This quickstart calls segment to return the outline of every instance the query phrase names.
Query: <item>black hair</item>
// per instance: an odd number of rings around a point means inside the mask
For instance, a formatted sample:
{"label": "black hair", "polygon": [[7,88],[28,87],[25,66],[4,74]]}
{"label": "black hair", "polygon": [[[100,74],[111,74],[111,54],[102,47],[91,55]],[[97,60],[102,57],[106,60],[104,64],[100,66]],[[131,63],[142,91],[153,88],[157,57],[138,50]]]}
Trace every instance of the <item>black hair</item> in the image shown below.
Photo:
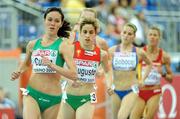
{"label": "black hair", "polygon": [[61,37],[65,37],[68,38],[70,34],[68,33],[72,30],[71,29],[70,23],[65,20],[64,19],[64,15],[61,9],[62,8],[53,7],[51,7],[47,9],[44,13],[44,19],[46,19],[48,13],[55,11],[59,13],[60,15],[61,13],[61,20],[63,23],[61,27],[59,29],[57,34],[60,38],[61,35]]}

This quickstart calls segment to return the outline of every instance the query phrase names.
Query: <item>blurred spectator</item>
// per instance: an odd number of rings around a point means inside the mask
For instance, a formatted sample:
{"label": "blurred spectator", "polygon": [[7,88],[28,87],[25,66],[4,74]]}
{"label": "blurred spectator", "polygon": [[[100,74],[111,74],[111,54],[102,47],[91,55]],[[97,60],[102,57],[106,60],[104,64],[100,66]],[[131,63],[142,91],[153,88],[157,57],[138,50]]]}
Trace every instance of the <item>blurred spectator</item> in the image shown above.
{"label": "blurred spectator", "polygon": [[139,11],[143,9],[147,9],[147,0],[137,0],[137,3],[134,9],[137,11]]}
{"label": "blurred spectator", "polygon": [[158,5],[158,1],[156,0],[138,0],[137,3],[136,8],[135,6],[135,10],[145,9],[148,10],[153,10],[153,11],[157,10]]}
{"label": "blurred spectator", "polygon": [[34,3],[38,1],[39,0],[29,0],[30,2],[34,2]]}
{"label": "blurred spectator", "polygon": [[6,94],[3,88],[1,86],[0,88],[0,108],[11,108],[15,109],[15,103],[13,101],[6,97]]}
{"label": "blurred spectator", "polygon": [[129,14],[128,11],[130,8],[129,4],[130,6],[130,4],[128,0],[118,0],[118,9],[117,7],[118,13],[119,13],[121,17],[128,18]]}
{"label": "blurred spectator", "polygon": [[142,10],[138,10],[140,11],[137,11],[136,15],[132,17],[129,21],[130,22],[134,24],[135,26],[136,24],[137,30],[136,35],[136,39],[135,44],[139,45],[137,46],[141,46],[145,44],[146,44],[146,34],[148,29],[148,25],[149,26],[147,21],[146,20],[144,13],[144,11]]}
{"label": "blurred spectator", "polygon": [[129,6],[127,5],[129,4],[127,0],[118,0],[116,5],[115,3],[111,8],[110,11],[111,9],[111,13],[108,17],[108,22],[112,22],[110,23],[115,24],[116,28],[115,26],[115,32],[114,37],[118,38],[116,39],[120,38],[120,34],[122,29],[122,26],[128,21],[130,14],[129,16],[128,10]]}
{"label": "blurred spectator", "polygon": [[108,18],[108,22],[114,23],[115,25],[116,19],[116,14],[115,9],[116,11],[117,5],[115,4],[111,4],[110,7]]}
{"label": "blurred spectator", "polygon": [[78,18],[80,14],[81,10],[82,10],[86,7],[85,6],[84,0],[62,0],[62,7],[67,10],[66,12],[68,13],[66,14],[68,18],[66,19],[71,19],[71,23],[74,24],[78,21]]}
{"label": "blurred spectator", "polygon": [[153,11],[157,10],[158,5],[157,7],[158,4],[157,1],[159,0],[147,0],[147,10],[153,10]]}
{"label": "blurred spectator", "polygon": [[129,3],[129,8],[132,10],[134,10],[137,4],[137,1],[139,0],[127,0],[129,1],[128,5]]}
{"label": "blurred spectator", "polygon": [[179,11],[180,9],[179,5],[180,7],[180,0],[158,0],[157,2],[159,3],[157,3],[160,10],[164,10],[173,11]]}
{"label": "blurred spectator", "polygon": [[84,0],[85,2],[85,6],[88,8],[94,7],[98,5],[98,0]]}
{"label": "blurred spectator", "polygon": [[99,0],[99,5],[95,8],[97,12],[97,16],[99,20],[105,24],[107,23],[107,19],[109,14],[109,8],[105,1],[106,0]]}
{"label": "blurred spectator", "polygon": [[128,18],[128,14],[124,8],[119,7],[115,6],[116,7],[112,8],[112,15],[111,13],[108,17],[108,22],[110,22],[110,23],[115,25],[115,31],[113,35],[116,39],[120,38],[120,34],[122,29],[122,26],[127,22]]}
{"label": "blurred spectator", "polygon": [[101,31],[99,34],[99,36],[105,39],[108,44],[109,47],[111,47],[119,43],[120,42],[120,38],[118,39],[116,38],[114,34],[115,34],[115,25],[109,22],[109,24],[108,22],[105,30],[106,31]]}
{"label": "blurred spectator", "polygon": [[123,8],[127,8],[128,7],[129,1],[127,0],[118,0],[118,5]]}
{"label": "blurred spectator", "polygon": [[60,0],[39,0],[37,3],[45,9],[49,8],[50,7],[59,7],[60,5]]}
{"label": "blurred spectator", "polygon": [[176,69],[177,72],[180,72],[180,61],[179,61],[177,66]]}

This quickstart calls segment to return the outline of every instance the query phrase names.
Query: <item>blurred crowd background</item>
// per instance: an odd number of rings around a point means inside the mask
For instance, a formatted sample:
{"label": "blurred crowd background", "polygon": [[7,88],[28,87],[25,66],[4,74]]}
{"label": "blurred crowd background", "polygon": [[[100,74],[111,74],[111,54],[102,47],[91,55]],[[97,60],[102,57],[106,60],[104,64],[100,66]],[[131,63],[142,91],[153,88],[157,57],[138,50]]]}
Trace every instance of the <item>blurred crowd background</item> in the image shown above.
{"label": "blurred crowd background", "polygon": [[101,37],[105,38],[110,46],[114,45],[120,42],[120,38],[119,35],[121,31],[122,26],[127,22],[132,22],[137,26],[138,30],[136,36],[137,36],[136,43],[140,46],[147,43],[146,36],[146,31],[150,25],[155,24],[160,27],[163,33],[162,35],[161,46],[171,52],[176,52],[180,51],[180,47],[177,46],[180,42],[180,6],[180,0],[1,0],[0,6],[0,31],[1,29],[0,38],[0,48],[5,49],[14,48],[18,46],[23,49],[26,45],[28,41],[36,38],[40,36],[43,32],[42,15],[44,10],[52,6],[61,7],[66,15],[66,19],[71,22],[72,26],[78,21],[79,14],[83,8],[88,7],[94,8],[98,14],[98,18],[101,23],[101,30],[99,34]]}
{"label": "blurred crowd background", "polygon": [[[172,68],[174,73],[180,73],[180,9],[180,0],[0,0],[0,50],[10,50],[20,48],[24,54],[25,48],[28,41],[40,37],[43,33],[43,11],[52,6],[61,7],[65,15],[65,19],[71,23],[72,27],[77,22],[79,15],[83,8],[93,8],[97,11],[97,15],[100,22],[101,29],[100,30],[99,35],[106,40],[109,46],[110,47],[117,44],[121,42],[120,34],[122,27],[125,23],[130,22],[136,25],[138,30],[137,31],[135,44],[141,47],[147,43],[146,34],[147,29],[152,25],[157,25],[161,29],[162,33],[162,37],[161,41],[160,46],[171,55],[172,61]],[[16,65],[18,65],[18,61],[6,60],[1,60],[0,64],[0,86],[2,86],[9,90],[9,88],[15,89],[15,86],[19,84],[11,86],[13,84],[5,83],[1,83],[4,80],[9,80],[8,78],[10,74],[9,72],[13,70]],[[17,94],[13,94],[9,97],[16,97],[15,102],[17,104]]]}

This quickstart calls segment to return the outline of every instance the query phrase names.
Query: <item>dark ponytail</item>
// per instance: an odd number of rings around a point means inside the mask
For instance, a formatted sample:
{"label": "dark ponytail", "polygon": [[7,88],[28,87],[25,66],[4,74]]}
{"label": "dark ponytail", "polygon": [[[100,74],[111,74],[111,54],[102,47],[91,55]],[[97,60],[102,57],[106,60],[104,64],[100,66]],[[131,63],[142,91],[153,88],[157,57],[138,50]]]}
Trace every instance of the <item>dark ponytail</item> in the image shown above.
{"label": "dark ponytail", "polygon": [[63,24],[59,29],[57,35],[60,37],[64,37],[68,38],[70,34],[69,33],[71,30],[70,23],[65,20],[64,19],[64,15],[61,9],[62,8],[52,7],[50,8],[49,8],[45,11],[44,15],[44,19],[46,19],[47,14],[54,11],[59,12],[57,13],[61,14],[61,20],[63,23]]}
{"label": "dark ponytail", "polygon": [[57,35],[60,37],[61,36],[62,37],[66,37],[67,39],[70,35],[70,33],[68,33],[72,30],[71,29],[70,23],[65,20],[64,20],[63,24],[58,31]]}

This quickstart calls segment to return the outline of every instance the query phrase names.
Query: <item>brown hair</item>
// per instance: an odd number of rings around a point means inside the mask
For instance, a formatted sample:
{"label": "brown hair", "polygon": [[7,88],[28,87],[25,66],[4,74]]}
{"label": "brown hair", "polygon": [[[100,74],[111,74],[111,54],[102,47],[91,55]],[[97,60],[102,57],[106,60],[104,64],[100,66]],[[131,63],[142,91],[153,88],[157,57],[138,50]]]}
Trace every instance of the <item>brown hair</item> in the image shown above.
{"label": "brown hair", "polygon": [[84,18],[80,23],[80,33],[81,31],[83,26],[87,24],[91,24],[94,28],[97,34],[98,25],[99,27],[97,19],[89,18]]}
{"label": "brown hair", "polygon": [[123,26],[128,26],[132,28],[134,31],[134,35],[137,31],[137,27],[133,24],[131,23],[127,23]]}
{"label": "brown hair", "polygon": [[150,29],[151,30],[156,30],[158,33],[160,38],[161,36],[161,31],[159,27],[155,26],[151,26]]}

